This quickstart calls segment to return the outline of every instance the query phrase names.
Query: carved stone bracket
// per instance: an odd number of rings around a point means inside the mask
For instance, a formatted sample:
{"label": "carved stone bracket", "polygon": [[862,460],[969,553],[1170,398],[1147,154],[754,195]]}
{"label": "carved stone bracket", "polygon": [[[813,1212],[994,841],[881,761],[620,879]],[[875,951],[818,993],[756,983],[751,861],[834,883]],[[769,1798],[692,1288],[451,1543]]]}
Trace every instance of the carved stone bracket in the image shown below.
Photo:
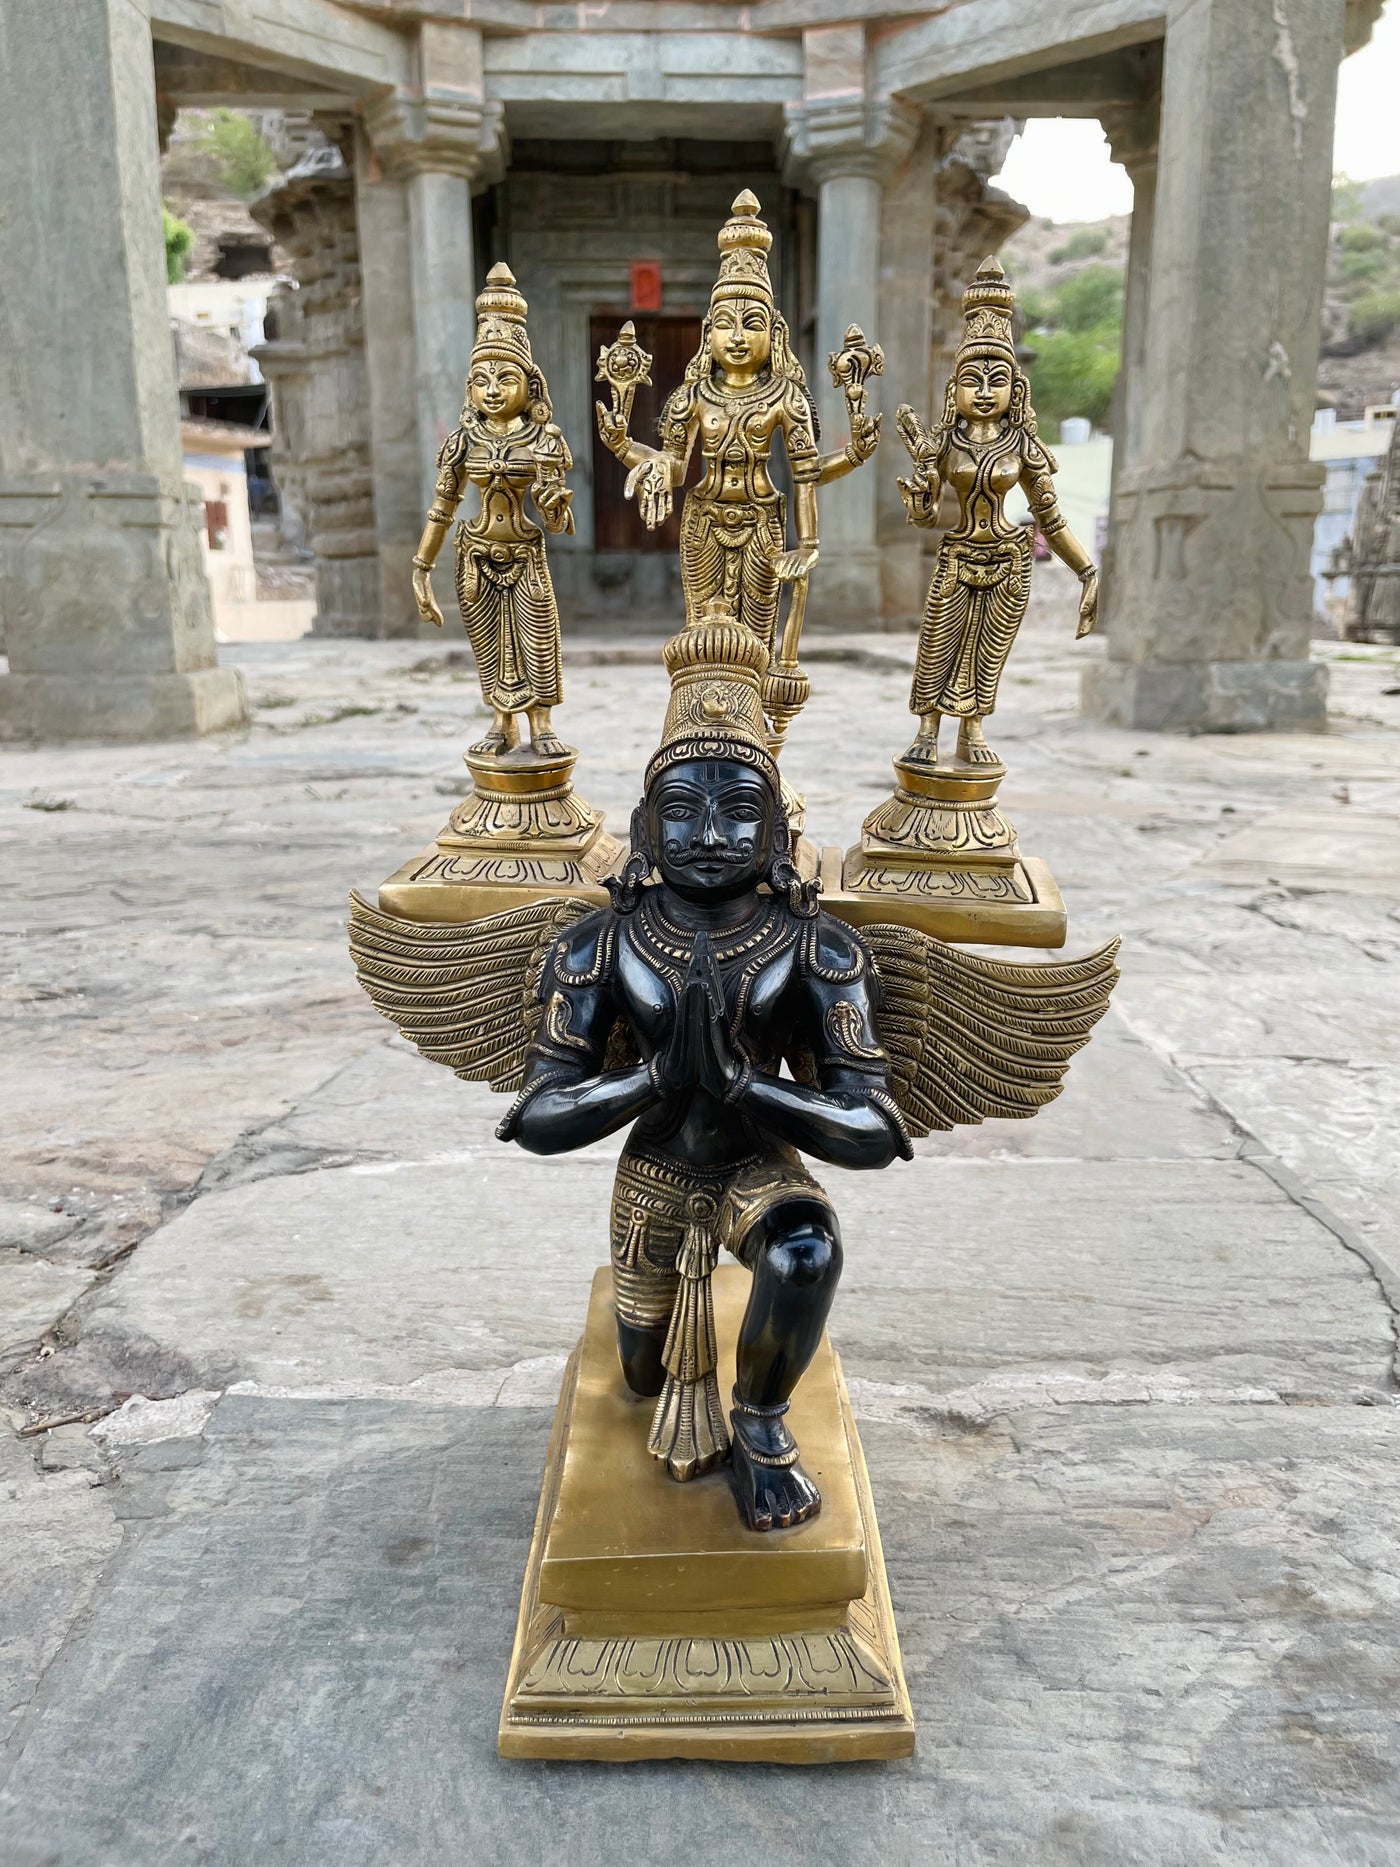
{"label": "carved stone bracket", "polygon": [[1102,112],[1100,119],[1114,161],[1125,167],[1136,188],[1138,174],[1157,162],[1160,119],[1160,97],[1155,95],[1144,101],[1111,106]]}
{"label": "carved stone bracket", "polygon": [[501,180],[508,155],[503,105],[448,89],[428,87],[412,92],[400,90],[366,105],[363,120],[377,157],[386,170],[396,174],[441,173],[459,176],[479,191]]}
{"label": "carved stone bracket", "polygon": [[806,100],[786,105],[784,175],[791,184],[818,187],[828,179],[856,175],[882,181],[909,156],[920,129],[921,113],[917,107],[893,96],[872,100],[853,94],[829,100]]}
{"label": "carved stone bracket", "polygon": [[1382,11],[1384,0],[1346,0],[1343,35],[1345,53],[1349,55],[1367,44]]}

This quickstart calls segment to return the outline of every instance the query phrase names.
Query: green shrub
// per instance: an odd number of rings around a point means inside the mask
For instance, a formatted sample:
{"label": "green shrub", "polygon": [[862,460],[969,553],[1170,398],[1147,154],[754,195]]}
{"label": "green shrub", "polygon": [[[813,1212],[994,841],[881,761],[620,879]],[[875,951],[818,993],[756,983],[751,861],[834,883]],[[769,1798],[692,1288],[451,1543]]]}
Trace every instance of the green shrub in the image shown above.
{"label": "green shrub", "polygon": [[1392,289],[1385,291],[1371,292],[1358,297],[1351,304],[1349,312],[1351,335],[1367,346],[1383,343],[1400,327],[1400,290]]}
{"label": "green shrub", "polygon": [[1361,252],[1345,251],[1340,255],[1339,270],[1343,280],[1351,285],[1370,284],[1384,277],[1392,268],[1391,256],[1384,250],[1370,250]]}
{"label": "green shrub", "polygon": [[1362,215],[1361,186],[1342,175],[1335,175],[1333,182],[1331,204],[1331,216],[1334,221],[1346,223],[1358,220]]}
{"label": "green shrub", "polygon": [[1018,303],[1024,327],[1029,330],[1053,324],[1053,300],[1032,287],[1018,293]]}
{"label": "green shrub", "polygon": [[1052,322],[1055,327],[1077,332],[1088,332],[1109,324],[1121,325],[1123,298],[1123,273],[1112,266],[1088,266],[1058,287],[1054,293]]}
{"label": "green shrub", "polygon": [[1062,329],[1036,337],[1036,356],[1030,370],[1032,401],[1039,417],[1058,431],[1059,422],[1071,416],[1087,417],[1097,428],[1105,425],[1111,410],[1114,386],[1120,361],[1121,331],[1112,325],[1089,331]]}
{"label": "green shrub", "polygon": [[1058,265],[1097,257],[1104,252],[1108,242],[1108,233],[1106,229],[1091,226],[1078,229],[1060,246],[1052,250],[1049,255],[1050,263]]}
{"label": "green shrub", "polygon": [[193,229],[162,203],[162,211],[167,277],[168,284],[177,284],[184,278],[194,240]]}
{"label": "green shrub", "polygon": [[1342,252],[1353,253],[1367,252],[1388,245],[1387,235],[1382,228],[1368,221],[1358,221],[1341,226],[1337,236],[1337,243]]}
{"label": "green shrub", "polygon": [[246,117],[231,109],[219,108],[210,112],[198,130],[195,141],[198,148],[217,162],[222,183],[231,194],[249,200],[261,191],[277,172],[277,165],[271,149],[254,124]]}

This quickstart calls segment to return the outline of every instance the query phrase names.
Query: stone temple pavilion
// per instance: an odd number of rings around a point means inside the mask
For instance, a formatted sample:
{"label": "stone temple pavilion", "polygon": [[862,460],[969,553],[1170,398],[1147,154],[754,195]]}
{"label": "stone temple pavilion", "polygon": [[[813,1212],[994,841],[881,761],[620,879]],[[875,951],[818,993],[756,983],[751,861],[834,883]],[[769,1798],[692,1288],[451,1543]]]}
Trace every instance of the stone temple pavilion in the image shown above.
{"label": "stone temple pavilion", "polygon": [[[823,362],[853,320],[886,348],[885,403],[936,404],[965,278],[1025,215],[989,184],[1018,122],[1037,115],[1096,117],[1135,186],[1105,594],[1108,652],[1087,677],[1083,704],[1100,717],[1148,729],[1318,726],[1325,719],[1325,672],[1310,661],[1309,549],[1323,471],[1308,462],[1328,222],[1337,64],[1368,37],[1381,0],[609,0],[578,8],[528,0],[2,0],[0,16],[0,600],[10,672],[0,679],[0,736],[136,736],[226,728],[244,711],[237,674],[218,667],[181,445],[160,236],[158,147],[184,104],[310,111],[327,140],[256,208],[297,270],[262,359],[279,401],[281,464],[316,551],[320,630],[353,634],[416,634],[407,568],[430,492],[432,459],[460,404],[477,288],[491,263],[507,259],[530,301],[532,334],[575,456],[577,535],[550,550],[565,617],[657,613],[670,605],[668,539],[643,534],[612,461],[591,442],[597,345],[630,315],[666,389],[693,347],[715,264],[714,235],[739,187],[753,187],[775,232],[774,279],[832,433],[844,418]],[[846,626],[910,621],[922,604],[923,568],[886,459],[825,502],[813,620]]]}

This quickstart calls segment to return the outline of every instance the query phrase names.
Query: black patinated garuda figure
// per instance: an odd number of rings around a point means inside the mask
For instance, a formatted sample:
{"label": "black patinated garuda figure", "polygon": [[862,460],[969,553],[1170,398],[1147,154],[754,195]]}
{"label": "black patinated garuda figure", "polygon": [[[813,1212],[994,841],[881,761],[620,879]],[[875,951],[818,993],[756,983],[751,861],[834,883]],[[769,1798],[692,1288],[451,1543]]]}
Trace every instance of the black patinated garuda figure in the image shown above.
{"label": "black patinated garuda figure", "polygon": [[[902,925],[851,927],[817,909],[817,890],[796,869],[776,768],[763,744],[739,730],[697,728],[666,741],[648,765],[644,799],[633,818],[631,855],[605,909],[571,898],[544,898],[463,926],[408,922],[352,895],[351,945],[360,978],[375,1003],[424,1054],[464,1076],[521,1092],[498,1132],[537,1153],[565,1152],[629,1126],[614,1191],[611,1244],[619,1354],[631,1390],[656,1399],[649,1447],[675,1479],[689,1479],[727,1459],[743,1518],[757,1531],[801,1523],[821,1507],[785,1418],[792,1393],[817,1348],[841,1271],[841,1238],[834,1210],[801,1156],[848,1168],[879,1168],[911,1152],[909,1136],[993,1117],[1028,1118],[1050,1100],[1109,1000],[1116,942],[1076,961],[1029,964],[976,957]],[[719,1391],[710,1274],[726,1248],[754,1275],[737,1350],[737,1380],[728,1422]]]}
{"label": "black patinated garuda figure", "polygon": [[[576,1148],[632,1123],[618,1171],[612,1211],[612,1258],[620,1361],[633,1392],[660,1398],[651,1443],[676,1478],[688,1478],[723,1460],[729,1446],[715,1380],[707,1279],[718,1249],[729,1249],[754,1275],[739,1342],[732,1415],[732,1481],[744,1517],[755,1530],[802,1521],[821,1501],[784,1419],[792,1393],[818,1346],[842,1267],[840,1229],[829,1199],[801,1162],[799,1152],[847,1168],[880,1168],[911,1151],[875,1027],[879,985],[860,937],[816,908],[816,891],[794,869],[776,765],[751,738],[701,734],[666,743],[648,766],[644,802],[634,817],[632,855],[609,907],[577,922],[551,948],[541,983],[542,1015],[526,1062],[524,1090],[499,1132],[540,1154]],[[607,1069],[608,1042],[620,1024],[632,1038],[637,1061]]]}

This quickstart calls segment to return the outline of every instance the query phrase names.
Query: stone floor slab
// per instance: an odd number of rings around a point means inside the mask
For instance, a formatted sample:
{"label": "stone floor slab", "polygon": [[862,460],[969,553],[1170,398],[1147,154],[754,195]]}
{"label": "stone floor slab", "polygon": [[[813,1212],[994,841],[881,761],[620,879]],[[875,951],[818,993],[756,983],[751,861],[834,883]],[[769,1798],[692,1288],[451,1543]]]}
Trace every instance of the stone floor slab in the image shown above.
{"label": "stone floor slab", "polygon": [[0,1370],[7,1366],[17,1356],[33,1353],[42,1337],[91,1285],[92,1278],[77,1267],[57,1265],[19,1250],[0,1250]]}
{"label": "stone floor slab", "polygon": [[[1388,1385],[1389,1318],[1369,1269],[1256,1169],[1230,1160],[953,1162],[924,1157],[880,1175],[827,1174],[846,1238],[846,1267],[833,1327],[851,1376],[964,1388],[998,1371],[1053,1368],[1101,1378],[1118,1371],[1165,1370],[1208,1391],[1254,1385],[1278,1394],[1343,1396]],[[406,1384],[442,1368],[497,1369],[569,1350],[580,1328],[582,1292],[605,1251],[615,1146],[541,1162],[485,1140],[419,1158],[254,1181],[205,1196],[145,1243],[136,1260],[86,1308],[84,1331],[178,1347],[204,1387],[245,1380],[281,1387]]]}
{"label": "stone floor slab", "polygon": [[198,1465],[133,1462],[122,1482],[150,1499],[100,1605],[54,1668],[14,1755],[0,1807],[12,1858],[65,1867],[138,1867],[183,1857],[216,1867],[287,1861],[315,1867],[437,1867],[443,1860],[580,1867],[616,1860],[620,1834],[632,1860],[817,1867],[1009,1867],[1016,1864],[1269,1867],[1314,1860],[1379,1867],[1400,1840],[1393,1701],[1400,1674],[1400,1570],[1384,1522],[1397,1506],[1396,1412],[1364,1409],[1074,1409],[968,1431],[871,1426],[866,1435],[920,1736],[912,1761],[792,1774],[775,1767],[503,1765],[493,1753],[498,1704],[548,1426],[547,1413],[229,1399],[215,1411]]}

